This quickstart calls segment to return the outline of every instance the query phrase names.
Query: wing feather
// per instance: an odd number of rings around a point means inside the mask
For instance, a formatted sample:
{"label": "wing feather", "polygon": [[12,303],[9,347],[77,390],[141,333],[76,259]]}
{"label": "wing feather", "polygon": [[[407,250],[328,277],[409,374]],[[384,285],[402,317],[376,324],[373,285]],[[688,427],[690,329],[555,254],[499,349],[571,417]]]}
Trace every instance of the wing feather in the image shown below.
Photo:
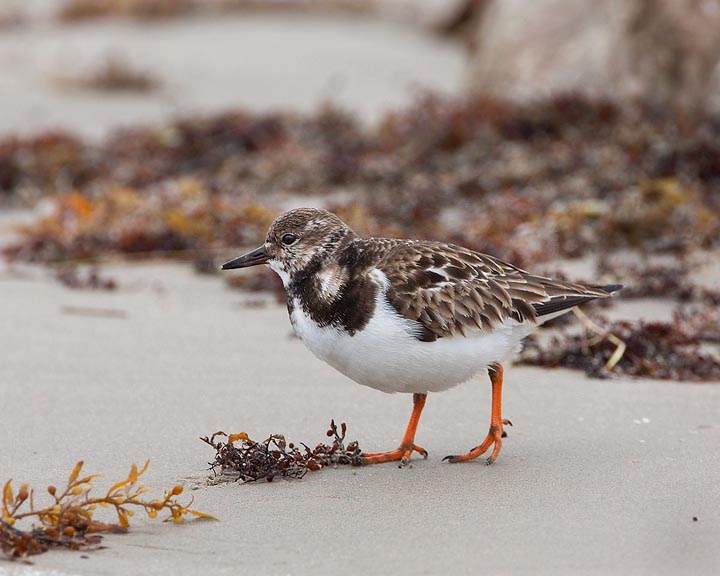
{"label": "wing feather", "polygon": [[537,322],[538,317],[570,308],[597,298],[605,298],[620,287],[615,285],[603,287],[585,285],[536,276],[494,257],[449,244],[413,241],[396,241],[375,266],[388,277],[387,298],[391,305],[404,317],[419,322],[423,327],[423,339],[435,340],[427,336],[449,337],[459,333],[465,336],[471,331],[488,332],[512,318],[519,322]]}

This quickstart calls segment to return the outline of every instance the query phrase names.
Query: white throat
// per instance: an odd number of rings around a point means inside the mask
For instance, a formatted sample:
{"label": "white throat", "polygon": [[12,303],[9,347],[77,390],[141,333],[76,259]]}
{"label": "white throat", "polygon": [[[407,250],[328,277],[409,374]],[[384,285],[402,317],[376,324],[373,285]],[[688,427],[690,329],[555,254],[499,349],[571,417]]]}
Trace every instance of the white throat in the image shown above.
{"label": "white throat", "polygon": [[282,281],[285,288],[287,289],[290,283],[290,275],[286,270],[282,262],[278,260],[272,259],[268,261],[268,265],[272,270],[278,274]]}

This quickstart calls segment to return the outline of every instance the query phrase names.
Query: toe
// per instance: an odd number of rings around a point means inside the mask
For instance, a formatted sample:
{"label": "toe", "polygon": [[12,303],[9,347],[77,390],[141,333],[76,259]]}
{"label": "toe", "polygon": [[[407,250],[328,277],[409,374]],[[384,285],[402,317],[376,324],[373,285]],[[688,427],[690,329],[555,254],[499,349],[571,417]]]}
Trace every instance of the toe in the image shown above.
{"label": "toe", "polygon": [[414,445],[412,449],[413,450],[419,453],[425,459],[429,458],[428,457],[428,452],[423,448],[419,446]]}

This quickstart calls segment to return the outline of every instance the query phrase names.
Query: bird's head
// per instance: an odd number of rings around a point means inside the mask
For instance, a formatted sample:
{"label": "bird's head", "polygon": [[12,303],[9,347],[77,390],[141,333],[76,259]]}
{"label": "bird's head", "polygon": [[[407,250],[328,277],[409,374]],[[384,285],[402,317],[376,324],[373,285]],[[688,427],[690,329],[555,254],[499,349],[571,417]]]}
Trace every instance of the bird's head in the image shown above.
{"label": "bird's head", "polygon": [[310,208],[297,208],[282,214],[271,224],[264,244],[256,249],[222,265],[223,270],[243,268],[267,263],[282,279],[286,287],[292,277],[314,264],[319,265],[334,255],[347,240],[355,236],[352,230],[337,216],[325,210]]}

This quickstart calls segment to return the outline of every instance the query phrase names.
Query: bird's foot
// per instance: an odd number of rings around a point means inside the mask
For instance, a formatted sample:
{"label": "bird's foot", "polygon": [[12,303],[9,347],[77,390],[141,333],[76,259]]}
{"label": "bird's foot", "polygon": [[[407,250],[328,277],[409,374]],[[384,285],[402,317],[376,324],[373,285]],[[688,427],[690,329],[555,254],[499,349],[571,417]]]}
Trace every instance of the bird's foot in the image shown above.
{"label": "bird's foot", "polygon": [[509,420],[503,419],[500,425],[492,424],[486,437],[482,444],[472,449],[467,453],[459,455],[451,455],[447,456],[442,460],[447,460],[451,463],[455,463],[467,461],[477,458],[487,452],[492,445],[493,448],[491,454],[486,460],[487,465],[493,464],[500,452],[502,447],[502,438],[507,436],[503,428],[503,425],[513,426]]}
{"label": "bird's foot", "polygon": [[414,444],[403,444],[398,449],[386,452],[372,453],[363,453],[360,458],[361,465],[367,465],[398,461],[400,462],[399,467],[401,468],[405,466],[409,463],[412,453],[417,452],[427,459],[428,455],[427,451],[423,448]]}

